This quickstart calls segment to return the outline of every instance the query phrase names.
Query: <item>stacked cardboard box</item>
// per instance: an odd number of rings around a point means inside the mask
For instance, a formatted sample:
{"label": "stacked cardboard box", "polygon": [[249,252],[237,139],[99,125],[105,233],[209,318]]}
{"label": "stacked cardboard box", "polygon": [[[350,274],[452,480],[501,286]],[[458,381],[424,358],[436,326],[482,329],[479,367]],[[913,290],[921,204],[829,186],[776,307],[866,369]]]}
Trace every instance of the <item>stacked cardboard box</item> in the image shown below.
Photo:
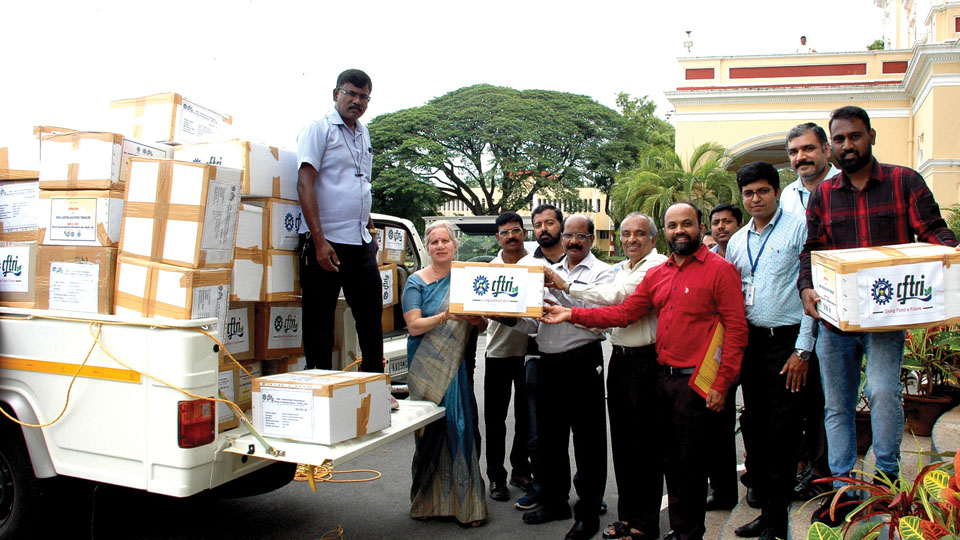
{"label": "stacked cardboard box", "polygon": [[243,170],[242,195],[245,197],[267,197],[298,201],[297,188],[297,165],[296,152],[247,141],[234,140],[225,142],[180,145],[175,148],[175,159],[224,166]]}
{"label": "stacked cardboard box", "polygon": [[142,97],[113,101],[110,105],[115,128],[121,132],[145,141],[155,141],[175,145],[229,139],[232,125],[232,117],[218,112],[175,93],[163,93]]}
{"label": "stacked cardboard box", "polygon": [[16,146],[0,146],[0,265],[0,305],[27,308],[35,308],[36,298],[35,280],[38,232],[37,206],[39,195],[39,146],[28,142],[26,137]]}

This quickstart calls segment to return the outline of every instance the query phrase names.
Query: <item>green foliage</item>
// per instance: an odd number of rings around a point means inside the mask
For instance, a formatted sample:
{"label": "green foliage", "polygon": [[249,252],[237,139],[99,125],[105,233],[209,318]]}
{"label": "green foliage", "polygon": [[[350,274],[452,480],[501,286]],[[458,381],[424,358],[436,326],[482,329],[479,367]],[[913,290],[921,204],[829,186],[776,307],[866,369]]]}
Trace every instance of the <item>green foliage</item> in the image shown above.
{"label": "green foliage", "polygon": [[425,225],[422,215],[435,215],[442,201],[442,197],[436,187],[418,179],[407,170],[393,167],[376,171],[372,187],[372,208],[373,212],[381,213],[410,219],[422,235]]}
{"label": "green foliage", "polygon": [[781,189],[785,188],[792,183],[797,180],[798,177],[797,172],[790,168],[787,168],[778,170],[780,181],[780,185]]}
{"label": "green foliage", "polygon": [[590,183],[601,186],[615,176],[620,165],[628,156],[625,143],[619,138],[624,128],[623,118],[615,111],[584,96],[544,90],[519,90],[482,84],[459,89],[434,99],[424,105],[379,116],[369,124],[375,154],[374,165],[377,170],[402,169],[421,182],[435,186],[445,200],[460,199],[476,215],[494,215],[529,205],[534,195],[558,199],[575,198],[575,188]]}
{"label": "green foliage", "polygon": [[[667,208],[678,201],[690,201],[697,205],[703,213],[704,222],[708,221],[709,211],[716,205],[722,203],[740,204],[740,199],[735,174],[726,170],[727,160],[724,156],[725,149],[717,143],[706,142],[698,146],[685,165],[677,153],[670,149],[654,148],[643,156],[637,166],[619,175],[611,193],[613,201],[611,216],[618,223],[629,213],[637,210],[653,217],[662,231],[663,215]],[[665,249],[665,238],[661,234],[657,240],[658,249]]]}
{"label": "green foliage", "polygon": [[947,225],[958,239],[960,239],[960,203],[952,205],[950,208],[945,208],[945,218]]}
{"label": "green foliage", "polygon": [[870,44],[866,46],[867,50],[884,50],[885,46],[885,41],[881,38],[876,40]]}

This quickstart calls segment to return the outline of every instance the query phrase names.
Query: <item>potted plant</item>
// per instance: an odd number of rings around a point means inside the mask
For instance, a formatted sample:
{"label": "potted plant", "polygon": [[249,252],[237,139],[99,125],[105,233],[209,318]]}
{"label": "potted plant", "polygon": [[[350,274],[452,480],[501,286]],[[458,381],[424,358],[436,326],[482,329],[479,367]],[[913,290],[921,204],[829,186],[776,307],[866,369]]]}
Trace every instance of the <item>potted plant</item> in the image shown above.
{"label": "potted plant", "polygon": [[935,394],[935,389],[946,382],[957,383],[950,360],[954,353],[944,342],[945,338],[940,335],[950,336],[947,327],[935,327],[908,330],[904,348],[904,357],[901,378],[904,384],[904,412],[909,430],[920,436],[929,436],[936,420],[949,405],[951,398]]}
{"label": "potted plant", "polygon": [[[850,538],[877,538],[882,535],[891,540],[898,538],[905,540],[928,540],[939,539],[960,540],[960,481],[956,473],[960,460],[957,452],[952,461],[938,461],[925,466],[918,466],[919,472],[912,481],[905,478],[890,479],[881,473],[877,476],[855,471],[859,477],[837,477],[822,479],[817,482],[841,481],[847,483],[841,488],[825,496],[833,496],[831,511],[850,511],[843,525],[834,529],[822,523],[813,523],[808,531],[807,540],[842,540],[852,531]],[[847,501],[840,496],[845,493],[856,491],[866,492],[866,500]],[[919,455],[932,455],[924,452]]]}

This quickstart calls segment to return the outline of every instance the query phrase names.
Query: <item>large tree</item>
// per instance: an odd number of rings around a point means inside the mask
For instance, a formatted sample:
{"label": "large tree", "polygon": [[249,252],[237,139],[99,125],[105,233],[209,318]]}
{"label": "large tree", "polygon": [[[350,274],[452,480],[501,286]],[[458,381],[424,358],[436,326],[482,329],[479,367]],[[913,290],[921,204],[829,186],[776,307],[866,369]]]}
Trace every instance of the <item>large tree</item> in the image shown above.
{"label": "large tree", "polygon": [[[629,153],[621,137],[624,127],[623,116],[585,96],[545,90],[519,90],[488,85],[476,85],[459,89],[432,100],[425,105],[379,116],[370,123],[376,171],[406,170],[417,180],[436,187],[445,198],[462,200],[474,215],[494,215],[529,205],[534,195],[559,199],[574,199],[576,188],[585,185],[609,185]],[[387,179],[376,178],[375,185]]]}
{"label": "large tree", "polygon": [[391,167],[377,171],[372,187],[372,211],[410,219],[422,234],[425,226],[423,216],[436,215],[439,207],[444,199],[437,188],[419,180],[408,170],[396,167]]}

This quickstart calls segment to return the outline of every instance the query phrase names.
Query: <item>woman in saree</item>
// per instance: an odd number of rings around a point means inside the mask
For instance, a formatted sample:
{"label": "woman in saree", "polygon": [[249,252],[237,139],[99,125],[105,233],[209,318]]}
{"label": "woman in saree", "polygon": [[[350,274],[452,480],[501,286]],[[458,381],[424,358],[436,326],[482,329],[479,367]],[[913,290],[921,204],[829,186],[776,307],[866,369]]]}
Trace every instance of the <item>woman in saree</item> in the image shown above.
{"label": "woman in saree", "polygon": [[458,246],[451,226],[445,222],[435,222],[424,231],[431,263],[407,279],[401,299],[408,332],[408,381],[411,399],[431,401],[446,408],[446,418],[428,425],[417,433],[412,469],[411,516],[418,519],[452,517],[465,526],[476,527],[485,524],[487,512],[484,484],[479,464],[480,438],[473,388],[469,385],[463,355],[471,324],[485,329],[487,323],[483,317],[454,315],[449,312],[450,269]]}

